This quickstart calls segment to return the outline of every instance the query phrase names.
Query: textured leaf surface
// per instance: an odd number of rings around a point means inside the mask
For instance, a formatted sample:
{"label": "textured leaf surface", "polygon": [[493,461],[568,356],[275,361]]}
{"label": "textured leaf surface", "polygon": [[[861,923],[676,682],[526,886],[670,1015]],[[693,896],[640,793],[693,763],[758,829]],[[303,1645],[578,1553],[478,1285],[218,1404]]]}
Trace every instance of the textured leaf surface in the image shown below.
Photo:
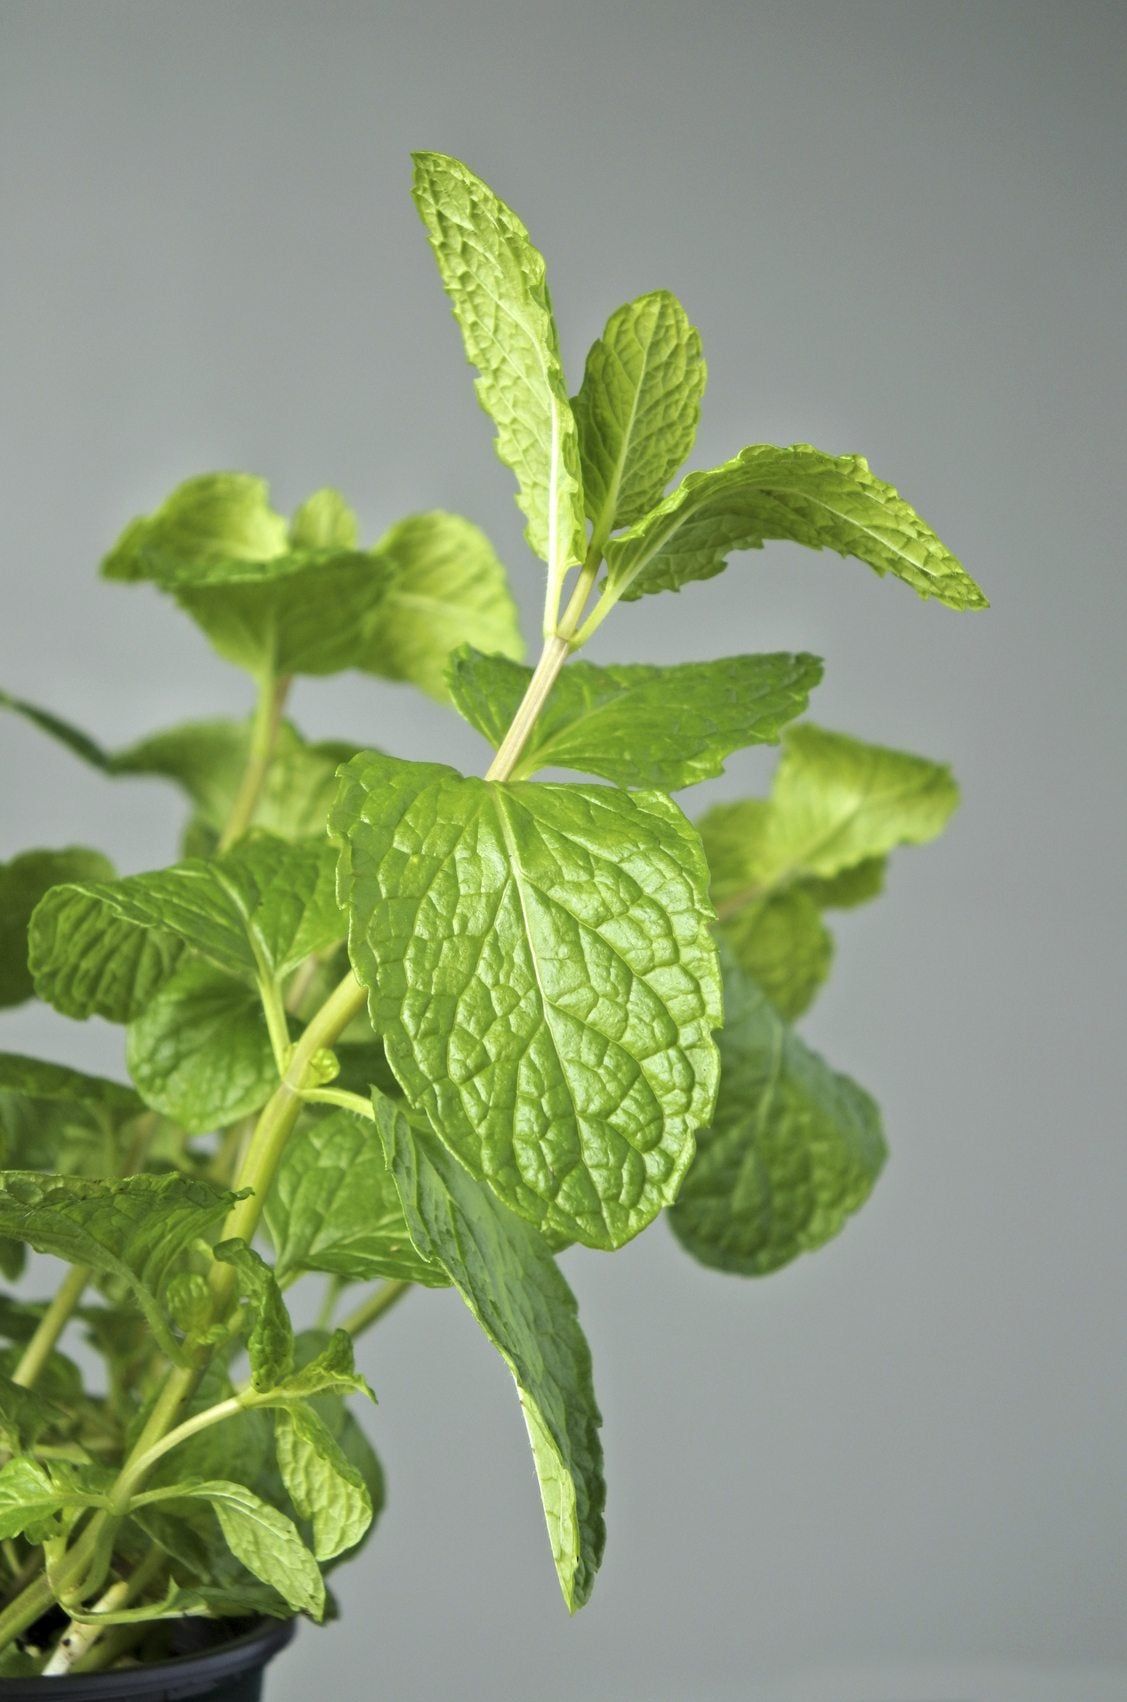
{"label": "textured leaf surface", "polygon": [[228,1480],[184,1480],[174,1485],[141,1494],[134,1504],[144,1508],[157,1503],[203,1501],[213,1510],[232,1555],[255,1576],[278,1592],[295,1612],[306,1612],[319,1621],[323,1616],[325,1604],[324,1582],[314,1557],[305,1546],[293,1521],[242,1485]]}
{"label": "textured leaf surface", "polygon": [[275,1417],[277,1456],[282,1476],[297,1512],[312,1528],[314,1554],[319,1561],[328,1561],[354,1546],[364,1538],[373,1519],[373,1502],[360,1470],[348,1459],[324,1422],[306,1406],[280,1410]]}
{"label": "textured leaf surface", "polygon": [[41,1542],[61,1531],[59,1516],[65,1512],[75,1512],[94,1503],[99,1497],[83,1480],[93,1476],[93,1469],[74,1467],[65,1462],[55,1462],[50,1466],[26,1456],[14,1456],[0,1468],[0,1540],[8,1540],[24,1534],[31,1543]]}
{"label": "textured leaf surface", "polygon": [[0,1373],[0,1440],[9,1452],[16,1454],[32,1447],[41,1435],[68,1423],[70,1415],[36,1389],[26,1388]]}
{"label": "textured leaf surface", "polygon": [[712,1127],[700,1134],[697,1154],[669,1219],[680,1241],[701,1263],[744,1276],[766,1274],[829,1240],[868,1197],[886,1156],[879,1113],[872,1099],[848,1077],[834,1073],[781,1019],[763,992],[735,964],[727,964],[725,976],[726,1023],[720,1037],[722,1068],[720,1094]]}
{"label": "textured leaf surface", "polygon": [[673,1196],[692,1156],[694,1131],[710,1114],[717,1077],[711,1029],[720,1022],[719,983],[705,894],[707,872],[696,837],[672,801],[657,793],[629,794],[606,787],[491,783],[465,778],[448,768],[365,755],[348,764],[330,824],[341,845],[340,890],[350,912],[350,953],[391,1066],[408,1097],[472,1173],[487,1180],[501,1200],[546,1229],[599,1247],[616,1247],[642,1229]]}
{"label": "textured leaf surface", "polygon": [[861,456],[832,457],[804,443],[785,447],[753,445],[716,469],[689,474],[679,487],[649,514],[606,546],[608,582],[628,601],[650,592],[678,589],[689,581],[708,578],[722,570],[731,551],[758,548],[768,539],[789,540],[815,549],[828,548],[868,563],[879,574],[893,573],[926,598],[933,597],[955,609],[985,608],[986,598],[960,564],[896,490],[875,477]]}
{"label": "textured leaf surface", "polygon": [[712,873],[712,891],[727,942],[735,955],[786,1016],[796,1016],[806,1009],[828,970],[833,945],[820,913],[828,908],[849,908],[876,896],[882,888],[888,852],[899,845],[924,843],[941,832],[958,802],[958,789],[947,767],[910,754],[868,744],[805,723],[787,730],[770,798],[722,804],[705,814],[699,825]]}
{"label": "textured leaf surface", "polygon": [[335,901],[332,851],[320,841],[287,842],[264,835],[244,842],[216,860],[191,859],[170,868],[112,882],[71,884],[53,889],[36,910],[29,935],[32,967],[39,993],[65,1014],[81,1018],[95,1012],[114,1020],[127,1020],[144,1008],[173,971],[188,946],[221,969],[250,980],[281,977],[312,953],[340,939],[345,924]]}
{"label": "textured leaf surface", "polygon": [[286,1306],[273,1271],[256,1251],[237,1238],[219,1243],[214,1250],[216,1259],[235,1268],[238,1295],[245,1305],[250,1318],[247,1340],[252,1385],[256,1391],[270,1390],[285,1381],[294,1367],[294,1334]]}
{"label": "textured leaf surface", "polygon": [[[598,775],[619,785],[675,790],[722,773],[726,757],[751,744],[776,741],[784,724],[805,711],[809,693],[821,678],[822,664],[813,655],[777,653],[663,667],[639,664],[601,666],[574,660],[564,670],[538,720],[513,777],[520,779],[552,766]],[[449,686],[457,708],[495,746],[500,744],[526,689],[532,671],[505,659],[463,649],[452,658]]]}
{"label": "textured leaf surface", "polygon": [[[110,579],[151,582],[172,595],[202,628],[221,655],[256,675],[325,674],[355,668],[440,690],[444,659],[453,642],[448,627],[460,618],[460,634],[506,651],[515,647],[515,616],[502,568],[480,530],[458,517],[438,512],[416,516],[394,528],[373,550],[356,548],[354,519],[336,492],[320,492],[299,510],[291,532],[269,508],[266,484],[242,474],[214,474],[186,481],[153,516],[132,522],[102,566]],[[212,516],[207,526],[183,527],[183,513]]]}
{"label": "textured leaf surface", "polygon": [[113,865],[98,852],[79,847],[57,850],[35,850],[20,854],[6,864],[0,864],[0,1008],[18,1005],[34,996],[34,986],[28,963],[28,927],[32,913],[41,898],[53,885],[78,880],[106,880],[114,877]]}
{"label": "textured leaf surface", "polygon": [[579,436],[585,505],[596,539],[605,539],[613,528],[639,521],[661,498],[667,484],[689,453],[694,442],[706,376],[699,336],[677,299],[667,291],[656,291],[629,302],[612,314],[603,333],[588,354],[582,386],[573,404]]}
{"label": "textured leaf surface", "polygon": [[604,1548],[602,1455],[589,1349],[579,1326],[575,1299],[543,1238],[476,1183],[436,1141],[412,1128],[392,1102],[376,1099],[379,1124],[412,1233],[420,1252],[440,1262],[514,1376],[533,1451],[554,1560],[566,1603],[573,1612],[589,1598]]}
{"label": "textured leaf surface", "polygon": [[394,1181],[390,1175],[378,1135],[370,1120],[342,1110],[306,1119],[286,1148],[266,1204],[266,1221],[276,1249],[279,1280],[299,1271],[322,1271],[352,1282],[384,1277],[443,1287],[447,1279],[441,1269],[418,1256],[411,1240]]}
{"label": "textured leaf surface", "polygon": [[113,1168],[121,1145],[119,1130],[145,1108],[133,1089],[121,1083],[20,1054],[0,1053],[0,1159],[6,1168],[42,1169],[97,1174]]}
{"label": "textured leaf surface", "polygon": [[162,1297],[166,1282],[187,1246],[220,1223],[236,1197],[210,1184],[175,1174],[133,1176],[117,1181],[101,1181],[8,1170],[0,1176],[0,1234],[20,1240],[37,1250],[124,1280],[167,1350],[176,1358],[177,1350],[164,1316]]}
{"label": "textured leaf surface", "polygon": [[184,962],[127,1029],[127,1065],[146,1104],[181,1124],[188,1133],[199,1134],[231,1123],[261,1107],[278,1083],[278,1071],[257,992],[205,963],[189,960]]}
{"label": "textured leaf surface", "polygon": [[517,475],[519,505],[526,517],[528,542],[556,576],[584,556],[585,538],[577,430],[565,386],[543,261],[522,223],[498,197],[462,163],[438,153],[415,154],[414,196],[463,337],[467,357],[479,374],[475,384],[480,403],[496,424],[498,457]]}

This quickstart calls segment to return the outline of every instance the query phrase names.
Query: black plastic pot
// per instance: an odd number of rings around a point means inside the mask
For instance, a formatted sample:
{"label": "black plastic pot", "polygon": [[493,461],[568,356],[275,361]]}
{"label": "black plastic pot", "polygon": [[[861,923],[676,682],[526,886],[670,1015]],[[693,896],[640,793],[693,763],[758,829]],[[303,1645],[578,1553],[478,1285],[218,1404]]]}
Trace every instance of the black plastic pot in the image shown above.
{"label": "black plastic pot", "polygon": [[197,1698],[201,1702],[260,1702],[265,1666],[294,1637],[294,1622],[265,1618],[251,1622],[241,1633],[221,1642],[203,1643],[203,1635],[216,1633],[215,1621],[179,1621],[184,1641],[194,1639],[202,1646],[164,1661],[132,1669],[58,1678],[0,1679],[0,1702],[104,1702],[179,1702]]}

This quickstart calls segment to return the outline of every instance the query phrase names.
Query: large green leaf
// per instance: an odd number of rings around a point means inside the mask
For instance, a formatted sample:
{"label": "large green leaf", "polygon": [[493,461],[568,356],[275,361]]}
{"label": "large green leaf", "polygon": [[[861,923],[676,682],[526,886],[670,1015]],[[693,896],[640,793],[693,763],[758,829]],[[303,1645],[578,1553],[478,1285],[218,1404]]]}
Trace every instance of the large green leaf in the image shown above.
{"label": "large green leaf", "polygon": [[310,954],[332,944],[343,933],[343,921],[335,899],[331,849],[322,841],[286,842],[268,835],[246,840],[217,860],[190,859],[167,869],[104,883],[74,883],[53,889],[37,908],[30,930],[30,956],[38,992],[64,1014],[82,1018],[94,1012],[113,1020],[127,1020],[143,1010],[175,969],[186,946],[220,968],[252,982],[282,977]]}
{"label": "large green leaf", "polygon": [[166,1351],[178,1358],[178,1349],[165,1316],[163,1300],[166,1285],[187,1247],[221,1223],[236,1197],[206,1182],[177,1174],[139,1175],[113,1181],[46,1175],[31,1171],[5,1171],[0,1177],[0,1234],[25,1242],[34,1249],[123,1281],[141,1307]]}
{"label": "large green leaf", "polygon": [[910,754],[868,744],[805,723],[787,730],[770,798],[721,804],[708,811],[699,824],[712,875],[712,891],[727,942],[741,963],[786,1017],[798,1016],[808,1006],[829,967],[833,943],[820,913],[862,903],[881,892],[888,853],[898,845],[923,843],[941,833],[957,803],[959,790],[946,766]]}
{"label": "large green leaf", "polygon": [[[777,653],[661,667],[641,664],[599,666],[574,660],[562,673],[534,727],[512,777],[522,779],[551,766],[599,775],[620,785],[675,790],[722,773],[726,757],[749,744],[776,741],[784,724],[805,710],[810,690],[821,680],[822,663],[812,655]],[[495,746],[500,744],[528,685],[531,671],[513,662],[467,649],[454,653],[449,676],[451,693],[461,714]]]}
{"label": "large green leaf", "polygon": [[143,1102],[131,1088],[106,1078],[89,1075],[52,1062],[9,1053],[0,1053],[0,1160],[6,1168],[50,1170],[95,1175],[114,1169],[122,1153],[122,1127],[144,1110]]}
{"label": "large green leaf", "polygon": [[371,1120],[340,1109],[305,1119],[298,1134],[287,1144],[264,1210],[277,1255],[276,1267],[280,1280],[302,1271],[322,1271],[354,1282],[386,1277],[435,1286],[445,1285],[445,1274],[433,1264],[419,1257],[412,1243],[394,1182],[388,1171],[381,1143]]}
{"label": "large green leaf", "polygon": [[244,1486],[233,1481],[184,1479],[174,1484],[144,1492],[135,1498],[134,1507],[146,1508],[165,1503],[175,1506],[200,1500],[212,1509],[232,1554],[251,1573],[280,1594],[295,1612],[306,1612],[318,1621],[323,1617],[325,1605],[324,1584],[314,1556],[307,1550],[293,1521]]}
{"label": "large green leaf", "polygon": [[350,668],[410,680],[430,690],[440,689],[443,664],[453,641],[449,623],[461,619],[460,634],[507,651],[518,646],[514,612],[502,568],[481,532],[464,519],[443,513],[421,514],[393,528],[373,550],[359,550],[343,501],[333,492],[320,492],[298,511],[291,531],[269,508],[266,484],[245,475],[223,473],[188,480],[153,516],[132,522],[102,566],[110,579],[151,582],[171,594],[205,631],[220,654],[259,677],[331,673]]}
{"label": "large green leaf", "polygon": [[408,1097],[472,1173],[488,1181],[500,1199],[547,1230],[599,1247],[617,1247],[639,1231],[672,1199],[692,1155],[694,1132],[710,1115],[716,1084],[716,1054],[710,1031],[720,1022],[719,978],[708,925],[707,874],[698,839],[675,805],[660,793],[630,794],[607,787],[491,783],[463,777],[447,767],[365,755],[347,765],[330,826],[341,844],[340,891],[350,910],[350,955],[393,1070]]}
{"label": "large green leaf", "polygon": [[584,558],[585,536],[577,431],[564,382],[543,259],[519,219],[479,178],[457,160],[432,152],[414,156],[414,194],[471,363],[479,372],[475,385],[482,406],[495,422],[498,457],[517,475],[519,506],[527,518],[527,540],[558,582],[566,568]]}
{"label": "large green leaf", "polygon": [[132,1077],[147,1105],[175,1120],[190,1134],[200,1134],[231,1123],[261,1107],[278,1083],[278,1069],[257,991],[200,961],[187,959],[127,1027],[127,1064]]}
{"label": "large green leaf", "polygon": [[78,846],[58,850],[33,850],[18,855],[8,863],[0,865],[0,1008],[18,1005],[34,996],[34,985],[28,965],[28,923],[37,903],[52,886],[72,881],[113,879],[113,865],[98,852]]}
{"label": "large green leaf", "polygon": [[689,474],[675,491],[632,527],[606,545],[608,584],[623,599],[679,588],[689,581],[708,578],[722,570],[731,551],[758,548],[768,539],[789,540],[815,549],[828,548],[868,563],[879,574],[891,573],[912,586],[923,598],[934,597],[956,610],[986,607],[984,594],[932,531],[892,487],[877,479],[861,456],[829,456],[806,443],[784,447],[753,445],[716,469]]}
{"label": "large green leaf", "polygon": [[588,354],[582,386],[572,405],[579,434],[584,497],[595,540],[603,542],[615,527],[626,526],[642,518],[660,500],[668,482],[687,457],[694,442],[706,376],[699,335],[674,295],[660,289],[617,308]]}
{"label": "large green leaf", "polygon": [[589,1598],[604,1547],[602,1452],[598,1432],[600,1418],[593,1391],[590,1352],[579,1325],[575,1299],[543,1238],[474,1181],[436,1141],[412,1128],[393,1102],[376,1098],[379,1125],[415,1243],[422,1254],[439,1262],[512,1372],[531,1441],[555,1565],[567,1606],[573,1612]]}
{"label": "large green leaf", "polygon": [[886,1156],[879,1113],[872,1099],[848,1077],[834,1073],[782,1020],[765,995],[736,964],[728,962],[725,971],[725,1024],[720,1037],[722,1068],[720,1094],[711,1127],[698,1136],[698,1151],[669,1219],[680,1241],[699,1261],[714,1268],[743,1275],[762,1275],[827,1242],[868,1197]]}

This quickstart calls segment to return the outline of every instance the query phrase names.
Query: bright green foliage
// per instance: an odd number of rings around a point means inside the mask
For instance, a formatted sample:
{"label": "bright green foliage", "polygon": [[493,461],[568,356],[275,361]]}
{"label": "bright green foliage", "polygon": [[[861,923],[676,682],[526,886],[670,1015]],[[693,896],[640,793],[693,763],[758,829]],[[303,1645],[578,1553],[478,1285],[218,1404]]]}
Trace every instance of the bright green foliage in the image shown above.
{"label": "bright green foliage", "polygon": [[564,381],[543,260],[517,216],[466,166],[442,154],[415,154],[414,194],[471,363],[480,373],[474,384],[481,404],[496,424],[498,457],[515,472],[530,546],[548,564],[550,577],[557,582],[568,565],[582,560],[585,548],[578,436]]}
{"label": "bright green foliage", "polygon": [[433,1139],[411,1127],[403,1113],[386,1100],[376,1100],[379,1126],[416,1246],[422,1254],[441,1264],[514,1376],[531,1442],[555,1564],[567,1606],[573,1612],[589,1598],[604,1547],[602,1454],[598,1431],[601,1420],[593,1392],[590,1353],[578,1323],[576,1302],[543,1239],[476,1182]]}
{"label": "bright green foliage", "polygon": [[[564,671],[514,770],[514,778],[526,778],[545,768],[560,767],[597,775],[621,785],[675,790],[721,774],[727,756],[751,744],[777,741],[783,724],[805,711],[810,691],[821,679],[822,667],[817,657],[782,653],[660,667],[642,664],[597,666],[577,660]],[[511,661],[465,649],[452,656],[448,683],[456,706],[471,724],[495,745],[499,745],[528,685],[531,671]]]}
{"label": "bright green foliage", "polygon": [[706,376],[699,335],[674,296],[660,289],[626,304],[613,313],[588,355],[582,386],[573,404],[579,434],[584,496],[595,539],[604,543],[612,530],[640,520],[661,498],[668,482],[689,454],[694,442]]}
{"label": "bright green foliage", "polygon": [[38,907],[30,932],[32,967],[39,993],[65,1014],[81,1018],[95,1012],[114,1020],[127,1020],[147,1005],[175,968],[187,945],[219,968],[250,981],[282,978],[312,952],[322,950],[340,937],[345,929],[334,895],[333,860],[327,845],[314,841],[287,842],[264,836],[246,841],[216,860],[191,859],[162,871],[101,883],[74,883],[54,889]]}
{"label": "bright green foliage", "polygon": [[861,742],[804,723],[784,733],[784,751],[768,801],[756,799],[716,806],[698,823],[712,872],[712,893],[729,947],[784,1016],[795,1017],[805,1010],[828,972],[833,948],[821,911],[855,906],[877,895],[882,888],[887,855],[896,845],[924,843],[942,831],[958,801],[958,790],[947,767],[925,759]]}
{"label": "bright green foliage", "polygon": [[215,1515],[231,1553],[249,1571],[277,1592],[294,1612],[306,1612],[317,1621],[323,1617],[325,1605],[324,1584],[314,1556],[309,1552],[292,1520],[239,1483],[223,1480],[186,1480],[136,1497],[135,1506],[146,1507],[159,1503],[180,1504],[193,1501],[203,1501]]}
{"label": "bright green foliage", "polygon": [[294,1337],[289,1315],[273,1272],[260,1255],[239,1239],[219,1243],[214,1250],[216,1259],[234,1267],[239,1295],[246,1303],[250,1322],[247,1337],[247,1346],[253,1388],[259,1392],[270,1390],[283,1383],[294,1367]]}
{"label": "bright green foliage", "polygon": [[162,1296],[166,1284],[186,1249],[220,1222],[232,1205],[233,1195],[203,1181],[172,1173],[158,1176],[135,1175],[119,1181],[95,1180],[9,1170],[0,1173],[0,1234],[22,1241],[31,1247],[125,1282],[173,1359],[179,1355],[163,1312]]}
{"label": "bright green foliage", "polygon": [[42,896],[54,885],[71,881],[113,879],[113,866],[98,852],[79,847],[62,850],[39,850],[23,853],[0,867],[0,1008],[17,1005],[34,996],[34,985],[27,964],[27,931],[31,915]]}
{"label": "bright green foliage", "polygon": [[750,446],[716,469],[690,474],[668,498],[606,547],[608,583],[618,596],[629,601],[650,592],[677,590],[690,581],[712,577],[724,568],[729,552],[760,547],[768,539],[789,540],[815,549],[828,548],[867,563],[879,574],[891,573],[909,584],[924,598],[934,597],[956,610],[986,607],[983,593],[938,538],[892,487],[875,478],[862,456],[833,457],[803,443],[784,448],[767,445]]}
{"label": "bright green foliage", "polygon": [[275,1416],[277,1454],[280,1471],[296,1510],[312,1526],[314,1554],[319,1561],[328,1561],[361,1542],[373,1519],[372,1498],[360,1470],[350,1461],[324,1422],[305,1405],[282,1409]]}
{"label": "bright green foliage", "polygon": [[299,1137],[288,1145],[266,1207],[266,1219],[276,1250],[276,1267],[280,1280],[300,1271],[320,1271],[353,1282],[385,1277],[441,1287],[445,1275],[416,1253],[376,1130],[370,1120],[343,1109],[305,1120]]}
{"label": "bright green foliage", "polygon": [[109,579],[151,582],[171,594],[200,625],[221,655],[261,679],[296,674],[324,675],[350,668],[411,681],[431,691],[439,687],[447,651],[471,633],[475,642],[511,653],[520,650],[515,615],[502,567],[478,528],[444,512],[418,515],[396,526],[372,551],[356,548],[354,525],[337,493],[320,492],[297,512],[293,537],[270,507],[264,481],[225,472],[186,481],[152,517],[132,522],[102,566]]}
{"label": "bright green foliage", "polygon": [[710,1031],[720,1023],[719,980],[708,928],[707,873],[696,836],[672,802],[659,793],[630,794],[604,787],[485,783],[440,766],[362,755],[347,766],[330,824],[341,845],[340,889],[351,914],[350,953],[391,1066],[409,1098],[472,1173],[487,1180],[500,1200],[545,1229],[600,1247],[617,1247],[639,1231],[672,1199],[692,1155],[694,1130],[709,1118],[716,1087],[716,1054]]}
{"label": "bright green foliage", "polygon": [[[85,1666],[150,1663],[170,1650],[157,1621],[183,1616],[325,1615],[327,1568],[358,1550],[384,1503],[384,1472],[352,1407],[375,1396],[357,1368],[354,1341],[414,1287],[455,1287],[516,1380],[557,1570],[570,1610],[588,1599],[604,1548],[602,1457],[589,1351],[556,1256],[572,1241],[614,1250],[667,1210],[676,1236],[706,1266],[757,1276],[828,1240],[870,1193],[886,1150],[875,1104],[815,1055],[788,1025],[814,999],[833,958],[827,914],[876,897],[892,850],[939,834],[958,797],[943,765],[798,723],[823,664],[804,652],[655,665],[574,659],[619,603],[718,574],[730,553],[777,539],[854,557],[955,609],[984,608],[985,597],[928,525],[858,457],[758,444],[664,494],[692,449],[706,376],[698,335],[672,294],[652,291],[613,312],[569,402],[543,260],[513,212],[460,162],[429,152],[415,156],[415,197],[535,549],[547,562],[543,654],[525,668],[515,607],[493,546],[471,522],[436,509],[396,521],[371,548],[339,491],[317,489],[288,520],[272,509],[264,481],[232,471],[190,479],[126,530],[103,563],[108,578],[152,585],[174,599],[258,688],[242,719],[191,720],[110,749],[54,713],[0,691],[0,703],[108,778],[159,777],[181,792],[188,818],[174,866],[119,879],[97,851],[31,850],[0,867],[0,1007],[39,995],[68,1016],[118,1022],[134,1086],[0,1051],[0,1275],[21,1279],[28,1248],[69,1265],[53,1292],[37,1296],[43,1264],[27,1259],[24,1299],[0,1293],[0,1678]],[[400,736],[380,697],[349,739],[309,740],[285,717],[294,677],[348,669],[402,682],[453,704],[494,748],[486,779],[372,750]],[[668,794],[720,775],[738,752],[783,740],[770,796],[714,806],[694,828]],[[585,777],[562,785],[533,778],[547,769]],[[104,1365],[87,1391],[90,1349]]]}
{"label": "bright green foliage", "polygon": [[720,1095],[711,1127],[698,1137],[698,1152],[669,1218],[679,1240],[701,1263],[744,1275],[762,1275],[829,1241],[868,1197],[886,1156],[880,1118],[873,1100],[848,1077],[834,1073],[780,1018],[767,998],[737,965],[727,964],[725,976],[725,1025],[720,1037],[722,1068]]}
{"label": "bright green foliage", "polygon": [[191,1135],[232,1123],[263,1105],[278,1080],[277,1068],[258,993],[201,961],[185,960],[127,1029],[127,1061],[130,1073],[147,1105],[175,1120]]}

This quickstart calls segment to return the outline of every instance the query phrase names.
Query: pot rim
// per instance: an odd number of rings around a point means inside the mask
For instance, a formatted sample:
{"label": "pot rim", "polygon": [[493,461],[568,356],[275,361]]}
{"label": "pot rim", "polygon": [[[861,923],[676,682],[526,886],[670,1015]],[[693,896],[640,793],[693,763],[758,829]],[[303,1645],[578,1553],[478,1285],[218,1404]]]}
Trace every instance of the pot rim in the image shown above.
{"label": "pot rim", "polygon": [[261,1616],[236,1636],[211,1648],[134,1668],[52,1678],[40,1675],[18,1678],[0,1678],[0,1702],[43,1702],[56,1692],[68,1702],[116,1702],[120,1699],[137,1698],[141,1702],[169,1702],[203,1695],[216,1683],[264,1666],[292,1640],[296,1629],[296,1618],[282,1620]]}

